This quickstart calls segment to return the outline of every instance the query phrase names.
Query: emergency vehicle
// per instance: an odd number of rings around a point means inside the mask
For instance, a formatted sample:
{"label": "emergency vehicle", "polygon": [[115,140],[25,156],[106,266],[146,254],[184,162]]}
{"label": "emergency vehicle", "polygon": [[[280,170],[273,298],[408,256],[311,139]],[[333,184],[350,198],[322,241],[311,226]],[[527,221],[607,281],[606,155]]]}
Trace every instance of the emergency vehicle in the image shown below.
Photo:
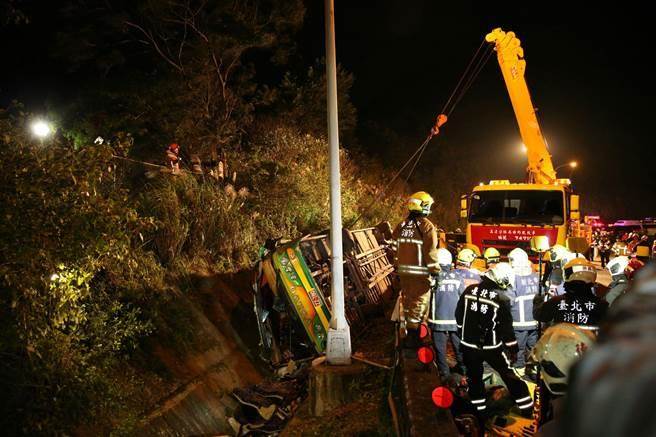
{"label": "emergency vehicle", "polygon": [[504,256],[515,247],[520,247],[530,253],[530,239],[535,236],[547,236],[551,245],[559,244],[564,245],[569,237],[580,237],[579,195],[573,194],[570,179],[558,178],[552,162],[546,141],[542,135],[525,79],[526,62],[520,41],[513,32],[506,32],[498,28],[486,35],[486,41],[494,45],[498,61],[510,98],[528,159],[527,180],[521,183],[512,183],[508,180],[493,180],[475,187],[471,193],[461,197],[461,217],[467,220],[466,233],[467,243],[477,246],[482,254],[489,246],[497,249]]}

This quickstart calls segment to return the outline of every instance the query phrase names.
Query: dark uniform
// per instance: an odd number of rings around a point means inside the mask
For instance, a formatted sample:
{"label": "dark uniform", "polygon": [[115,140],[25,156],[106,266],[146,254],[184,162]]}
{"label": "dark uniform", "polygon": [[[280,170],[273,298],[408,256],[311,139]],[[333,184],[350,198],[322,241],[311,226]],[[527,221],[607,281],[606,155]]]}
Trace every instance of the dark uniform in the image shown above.
{"label": "dark uniform", "polygon": [[593,290],[593,285],[580,281],[565,282],[564,287],[566,291],[564,295],[554,297],[545,302],[543,301],[543,297],[539,295],[535,295],[533,311],[535,319],[544,323],[571,323],[588,330],[597,331],[600,323],[606,315],[608,308],[608,303],[604,300],[598,297]]}
{"label": "dark uniform", "polygon": [[598,250],[600,255],[601,267],[604,269],[610,258],[611,249],[612,247],[612,242],[605,236],[601,238],[598,246]]}
{"label": "dark uniform", "polygon": [[396,254],[395,261],[403,292],[403,306],[408,329],[417,329],[427,312],[430,296],[431,279],[430,275],[439,273],[439,266],[437,260],[438,237],[436,228],[430,220],[423,215],[411,213],[408,218],[399,224],[393,232],[393,237],[396,244]]}
{"label": "dark uniform", "polygon": [[463,361],[460,349],[460,340],[458,336],[455,314],[459,299],[465,289],[465,284],[463,279],[456,271],[446,271],[447,266],[442,266],[442,270],[439,274],[437,287],[433,288],[428,320],[433,332],[433,339],[437,352],[437,362],[439,371],[442,376],[446,378],[450,375],[450,370],[446,358],[448,341],[451,340],[456,356],[458,366],[463,367]]}
{"label": "dark uniform", "polygon": [[508,295],[512,300],[511,305],[511,310],[513,321],[513,327],[518,344],[519,351],[515,367],[521,368],[525,366],[525,358],[530,352],[538,340],[537,323],[533,317],[533,302],[534,296],[538,294],[539,282],[538,274],[530,271],[530,267],[525,275],[516,274],[515,287]]}
{"label": "dark uniform", "polygon": [[624,294],[627,290],[629,286],[629,280],[626,274],[622,273],[621,274],[612,276],[612,281],[609,285],[609,290],[605,296],[605,300],[607,301],[609,305],[612,305],[615,300]]}
{"label": "dark uniform", "polygon": [[503,349],[508,347],[513,354],[517,354],[517,342],[514,334],[509,300],[502,292],[496,283],[489,278],[484,276],[480,284],[468,287],[460,298],[456,311],[456,319],[460,332],[463,359],[470,382],[470,395],[473,402],[480,414],[486,409],[485,400],[485,389],[483,381],[483,363],[486,362],[499,373],[513,398],[523,414],[530,414],[533,402],[526,385],[512,370],[511,363]]}

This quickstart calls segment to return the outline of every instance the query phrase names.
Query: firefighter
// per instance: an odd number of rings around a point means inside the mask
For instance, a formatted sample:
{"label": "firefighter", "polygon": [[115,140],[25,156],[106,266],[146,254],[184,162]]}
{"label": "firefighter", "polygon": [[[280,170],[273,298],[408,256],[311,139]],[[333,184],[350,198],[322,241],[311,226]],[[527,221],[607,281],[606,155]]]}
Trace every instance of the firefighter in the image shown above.
{"label": "firefighter", "polygon": [[604,296],[609,305],[612,305],[614,301],[625,293],[629,285],[629,280],[626,271],[629,266],[630,259],[625,256],[617,256],[607,263],[607,270],[610,272],[612,281],[609,285],[609,292]]}
{"label": "firefighter", "polygon": [[539,393],[540,403],[540,425],[549,422],[540,428],[541,435],[558,435],[547,433],[557,429],[561,418],[564,405],[564,396],[567,390],[568,382],[568,376],[572,367],[594,344],[596,340],[594,334],[575,325],[562,323],[555,325],[547,329],[537,343],[531,354],[531,361],[540,365]]}
{"label": "firefighter", "polygon": [[653,411],[654,399],[654,370],[656,366],[656,342],[656,284],[652,267],[646,267],[636,280],[631,291],[613,304],[599,334],[598,343],[586,353],[570,376],[562,429],[572,436],[656,436],[656,418]]}
{"label": "firefighter", "polygon": [[485,416],[486,404],[485,389],[483,381],[483,363],[486,362],[499,373],[521,413],[524,417],[531,417],[533,402],[526,385],[513,371],[512,364],[517,358],[518,348],[513,329],[509,302],[505,292],[514,285],[515,275],[509,263],[499,263],[484,274],[480,284],[468,287],[461,296],[457,307],[455,317],[460,330],[461,346],[464,362],[469,380],[471,401],[481,416]]}
{"label": "firefighter", "polygon": [[553,297],[545,302],[541,295],[536,295],[533,304],[533,310],[534,318],[540,322],[571,323],[596,332],[601,321],[605,317],[608,307],[608,303],[597,296],[594,291],[594,286],[596,278],[596,271],[593,265],[584,258],[574,258],[564,266],[565,294]]}
{"label": "firefighter", "polygon": [[408,200],[407,205],[409,213],[406,219],[397,225],[393,233],[393,238],[396,243],[396,253],[395,262],[402,289],[402,300],[406,323],[407,335],[404,342],[406,348],[416,348],[419,344],[419,325],[425,317],[430,297],[430,288],[439,270],[437,255],[438,239],[436,226],[427,217],[430,213],[434,200],[428,193],[421,191],[413,194]]}
{"label": "firefighter", "polygon": [[629,247],[626,242],[622,241],[616,241],[612,246],[610,250],[611,252],[614,256],[630,256],[631,254]]}
{"label": "firefighter", "polygon": [[438,369],[442,377],[446,380],[450,375],[450,369],[446,358],[448,341],[451,340],[457,361],[458,373],[463,373],[463,363],[456,323],[454,316],[459,299],[465,288],[465,284],[461,276],[452,269],[452,255],[447,249],[439,248],[437,254],[440,270],[437,280],[437,286],[433,288],[428,321],[433,333],[433,339],[437,353],[437,359]]}
{"label": "firefighter", "polygon": [[611,247],[612,247],[610,239],[607,233],[605,231],[601,236],[597,248],[599,253],[601,265],[602,268],[605,268],[609,260],[611,251]]}
{"label": "firefighter", "polygon": [[564,294],[564,283],[562,271],[562,260],[570,253],[564,246],[556,244],[545,253],[546,266],[542,280],[550,295],[555,296]]}
{"label": "firefighter", "polygon": [[177,143],[173,143],[169,145],[166,151],[166,154],[169,166],[171,168],[171,172],[175,174],[180,172],[180,147]]}
{"label": "firefighter", "polygon": [[533,271],[532,266],[527,253],[522,248],[515,248],[508,255],[511,266],[515,274],[515,286],[510,294],[511,300],[511,311],[513,319],[513,327],[518,344],[519,351],[517,360],[515,364],[515,368],[524,368],[525,364],[525,358],[531,351],[538,339],[537,324],[533,317],[533,300],[535,295],[538,294],[539,284],[538,274]]}
{"label": "firefighter", "polygon": [[472,249],[465,248],[459,251],[456,258],[456,265],[455,272],[459,274],[464,281],[466,288],[470,285],[480,283],[480,272],[476,269],[472,267],[472,262],[476,259],[476,255]]}
{"label": "firefighter", "polygon": [[498,250],[496,248],[492,247],[488,247],[484,252],[483,256],[486,262],[486,268],[488,269],[492,269],[496,264],[500,262],[500,254]]}

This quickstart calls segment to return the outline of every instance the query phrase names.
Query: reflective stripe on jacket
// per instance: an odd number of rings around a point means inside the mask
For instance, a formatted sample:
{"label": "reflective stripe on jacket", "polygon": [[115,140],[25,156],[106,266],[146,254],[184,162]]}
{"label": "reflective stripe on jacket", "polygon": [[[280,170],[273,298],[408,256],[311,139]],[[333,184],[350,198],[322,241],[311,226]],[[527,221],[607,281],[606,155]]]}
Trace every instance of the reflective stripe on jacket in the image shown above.
{"label": "reflective stripe on jacket", "polygon": [[483,277],[480,284],[467,287],[461,296],[456,309],[456,318],[460,334],[461,344],[467,347],[477,349],[495,349],[505,345],[509,347],[517,344],[512,324],[512,317],[510,313],[510,303],[507,296],[499,289],[497,285],[487,277]]}
{"label": "reflective stripe on jacket", "polygon": [[539,283],[538,273],[530,273],[526,275],[516,275],[516,283],[512,293],[509,297],[512,299],[511,306],[511,311],[513,319],[513,328],[518,331],[531,330],[537,328],[537,323],[533,317],[533,302],[534,296],[538,293]]}
{"label": "reflective stripe on jacket", "polygon": [[429,312],[428,321],[434,331],[457,331],[457,326],[455,318],[455,313],[460,296],[465,291],[465,285],[461,276],[456,271],[445,271],[443,270],[439,273],[437,286],[433,288],[432,293],[431,304]]}
{"label": "reflective stripe on jacket", "polygon": [[426,217],[410,215],[407,219],[400,223],[395,229],[393,233],[393,237],[396,242],[396,252],[395,263],[397,268],[397,272],[401,275],[410,275],[427,276],[431,273],[436,273],[440,270],[437,261],[437,252],[438,240],[436,228]]}

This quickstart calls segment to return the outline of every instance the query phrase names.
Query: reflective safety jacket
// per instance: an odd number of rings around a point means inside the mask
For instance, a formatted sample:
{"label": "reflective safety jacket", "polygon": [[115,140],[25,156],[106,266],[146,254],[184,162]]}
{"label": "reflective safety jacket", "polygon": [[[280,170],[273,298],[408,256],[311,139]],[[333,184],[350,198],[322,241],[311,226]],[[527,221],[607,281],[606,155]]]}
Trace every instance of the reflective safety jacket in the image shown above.
{"label": "reflective safety jacket", "polygon": [[430,220],[423,216],[411,214],[409,217],[398,225],[393,232],[394,245],[396,249],[395,263],[399,275],[418,276],[423,276],[427,277],[431,273],[437,273],[439,269],[437,256],[438,240],[437,232],[436,228]]}
{"label": "reflective safety jacket", "polygon": [[504,345],[509,347],[517,344],[512,324],[512,318],[510,310],[510,301],[492,280],[484,276],[479,284],[467,287],[461,296],[458,303],[455,316],[460,333],[461,345],[475,349],[496,349]]}
{"label": "reflective safety jacket", "polygon": [[512,300],[511,305],[511,312],[513,320],[513,328],[517,331],[533,330],[537,328],[537,323],[533,316],[533,302],[534,296],[539,292],[539,278],[537,273],[528,272],[528,274],[522,275],[517,274],[515,278],[515,287],[508,296]]}
{"label": "reflective safety jacket", "polygon": [[465,285],[461,276],[456,271],[446,271],[442,270],[439,274],[438,279],[437,286],[432,288],[431,303],[429,313],[428,321],[432,329],[438,331],[457,331],[457,326],[455,318],[455,313],[459,299],[465,289]]}
{"label": "reflective safety jacket", "polygon": [[594,292],[592,286],[579,281],[565,283],[566,294],[554,297],[545,302],[542,299],[539,295],[535,296],[533,312],[536,320],[546,323],[550,322],[559,323],[570,323],[575,324],[584,329],[597,331],[600,323],[606,315],[608,308],[608,303],[604,300],[598,297]]}
{"label": "reflective safety jacket", "polygon": [[468,268],[463,266],[458,266],[454,271],[460,275],[465,283],[465,287],[475,284],[479,283],[481,279],[481,273],[477,270],[472,268]]}

